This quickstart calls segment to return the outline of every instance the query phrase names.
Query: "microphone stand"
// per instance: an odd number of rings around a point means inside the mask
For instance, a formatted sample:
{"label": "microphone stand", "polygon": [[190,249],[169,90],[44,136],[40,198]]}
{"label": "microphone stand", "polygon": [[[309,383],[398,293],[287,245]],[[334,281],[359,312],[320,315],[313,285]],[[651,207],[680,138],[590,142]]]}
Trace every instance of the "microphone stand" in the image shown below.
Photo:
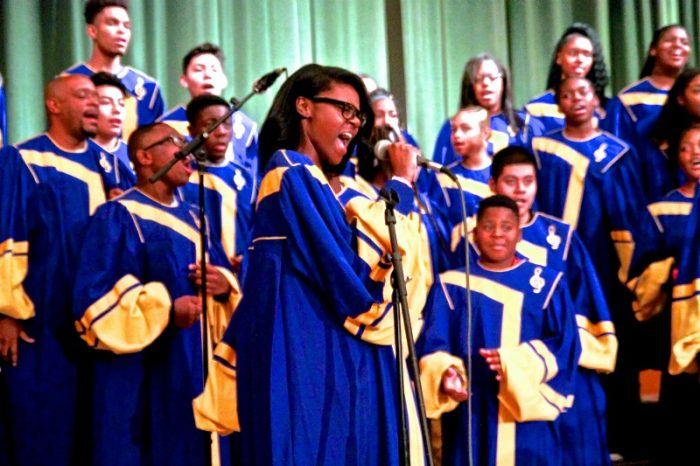
{"label": "microphone stand", "polygon": [[398,244],[395,226],[396,220],[394,208],[399,201],[397,191],[382,189],[379,195],[386,202],[385,222],[388,227],[392,251],[390,255],[393,267],[391,278],[392,290],[392,305],[394,309],[394,326],[396,353],[397,387],[397,406],[400,436],[399,449],[399,464],[410,466],[410,449],[405,410],[404,377],[404,363],[401,334],[401,320],[403,322],[409,353],[409,362],[414,381],[419,415],[425,453],[429,466],[433,466],[433,461],[430,446],[430,439],[415,348],[413,337],[408,305],[404,274]]}
{"label": "microphone stand", "polygon": [[[252,90],[241,102],[234,97],[230,99],[232,105],[222,117],[215,121],[203,132],[195,137],[174,155],[173,159],[150,177],[149,182],[154,183],[163,176],[177,163],[192,154],[197,164],[199,186],[198,191],[199,231],[201,256],[200,260],[201,280],[200,291],[202,302],[201,324],[203,337],[202,352],[202,366],[203,384],[208,377],[209,349],[210,342],[208,330],[208,307],[206,286],[207,250],[208,240],[207,233],[205,201],[204,175],[206,168],[206,154],[203,149],[203,145],[213,131],[230,118],[232,114],[240,110],[245,103],[254,95],[263,93],[271,86],[276,78],[286,69],[280,68],[255,81]],[[205,437],[205,445],[206,465],[212,465],[212,437],[213,433],[208,433]]]}

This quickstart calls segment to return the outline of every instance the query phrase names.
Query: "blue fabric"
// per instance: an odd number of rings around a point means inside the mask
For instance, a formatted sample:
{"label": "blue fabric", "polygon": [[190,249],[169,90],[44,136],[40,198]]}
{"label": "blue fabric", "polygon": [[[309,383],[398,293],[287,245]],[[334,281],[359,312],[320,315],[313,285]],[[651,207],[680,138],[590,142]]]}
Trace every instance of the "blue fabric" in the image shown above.
{"label": "blue fabric", "polygon": [[[1,361],[0,391],[6,395],[0,398],[0,422],[7,433],[0,448],[6,451],[14,464],[25,465],[42,464],[69,465],[78,461],[73,455],[76,427],[78,366],[83,357],[84,346],[77,337],[72,321],[70,292],[76,268],[75,258],[84,238],[90,207],[104,201],[105,191],[113,181],[114,167],[102,161],[97,145],[88,143],[83,151],[69,152],[59,149],[47,135],[40,135],[15,147],[7,145],[0,153],[0,234],[0,243],[9,239],[29,242],[28,273],[22,286],[35,305],[35,316],[22,322],[25,331],[37,341],[32,344],[19,342],[19,364],[15,368]],[[71,165],[93,176],[89,186],[87,180],[56,169],[64,165]],[[40,153],[43,163],[24,162],[22,153]],[[0,277],[0,281],[8,283],[9,277]]]}
{"label": "blue fabric", "polygon": [[[232,161],[244,167],[253,177],[258,182],[258,172],[259,172],[257,152],[258,152],[258,144],[257,123],[247,115],[243,111],[239,110],[232,115],[232,128],[231,141],[233,149],[233,157]],[[186,128],[189,124],[187,120],[186,108],[183,104],[172,109],[160,117],[158,121],[166,123],[174,123],[173,127],[181,132],[183,126]],[[189,133],[184,132],[182,136],[189,137]]]}
{"label": "blue fabric", "polygon": [[[83,447],[89,451],[91,465],[131,464],[180,465],[204,464],[206,456],[205,445],[207,434],[195,428],[192,401],[203,389],[201,326],[200,321],[189,328],[180,329],[171,322],[161,335],[149,346],[141,352],[119,355],[97,349],[91,356],[90,401],[90,437]],[[181,296],[198,294],[198,290],[188,276],[188,266],[196,261],[196,243],[160,222],[140,217],[138,211],[132,212],[122,201],[132,201],[178,220],[197,233],[198,214],[194,207],[184,202],[174,207],[167,207],[153,200],[134,188],[122,196],[100,207],[90,221],[77,265],[73,312],[76,320],[96,301],[107,294],[121,278],[129,274],[135,276],[140,284],[159,282],[165,286],[173,302]],[[211,264],[229,268],[228,261],[217,243],[211,242],[208,251]]]}
{"label": "blue fabric", "polygon": [[[370,266],[358,257],[353,249],[353,231],[346,222],[343,210],[328,184],[313,175],[313,167],[307,156],[289,151],[280,151],[273,155],[262,184],[254,227],[250,264],[243,291],[243,297],[223,340],[237,351],[238,375],[238,403],[241,428],[240,443],[243,464],[266,465],[348,464],[381,465],[397,464],[397,419],[393,386],[395,357],[390,347],[373,345],[361,340],[342,327],[345,318],[367,311],[373,303],[382,303],[383,282],[369,278]],[[280,174],[279,189],[264,195],[269,184]]]}
{"label": "blue fabric", "polygon": [[[137,100],[137,114],[133,116],[127,116],[127,118],[131,118],[135,117],[135,122],[137,127],[143,126],[155,122],[164,112],[166,107],[158,82],[153,78],[140,71],[125,65],[116,75],[124,85],[129,93]],[[74,66],[64,71],[62,74],[81,74],[89,77],[93,75],[94,71],[89,68],[86,64],[82,63]]]}
{"label": "blue fabric", "polygon": [[[490,125],[492,133],[497,133],[489,139],[501,138],[508,143],[505,145],[517,145],[526,146],[533,137],[544,134],[544,128],[541,123],[530,119],[528,115],[523,112],[518,112],[518,116],[524,123],[523,127],[516,135],[510,127],[507,119],[502,113],[494,115],[490,118]],[[438,134],[433,151],[432,161],[446,165],[461,159],[455,152],[451,140],[451,120],[447,119],[443,124]],[[487,152],[492,155],[503,147],[495,147],[490,140],[487,146]]]}
{"label": "blue fabric", "polygon": [[[235,202],[235,227],[233,231],[234,238],[229,238],[234,244],[233,256],[243,255],[244,259],[239,273],[240,281],[243,281],[244,271],[247,266],[245,258],[250,243],[257,188],[254,178],[246,169],[233,162],[226,162],[220,166],[207,165],[204,170],[206,174],[213,176],[235,193],[234,199],[227,198],[229,193],[219,192],[205,183],[205,204],[207,217],[211,223],[211,234],[213,239],[221,243],[223,232],[223,216],[228,214],[223,208],[224,203]],[[199,205],[199,174],[196,172],[192,174],[191,181],[181,189],[184,199],[192,205]],[[224,250],[228,256],[228,251]]]}
{"label": "blue fabric", "polygon": [[[478,351],[482,348],[510,347],[535,339],[541,340],[556,358],[559,372],[547,383],[564,397],[572,393],[572,385],[579,353],[578,339],[571,300],[566,283],[557,280],[558,272],[524,261],[505,271],[489,271],[476,262],[471,269],[472,277],[501,285],[522,298],[522,306],[513,314],[504,313],[507,296],[490,297],[480,290],[471,289],[472,317],[470,322],[466,310],[466,293],[464,281],[464,269],[446,272],[432,288],[426,307],[424,331],[418,343],[418,353],[423,357],[439,351],[447,352],[462,359],[467,367],[470,344],[471,350],[472,377],[470,385],[472,442],[470,446],[467,435],[469,418],[467,403],[462,403],[453,411],[442,415],[443,462],[450,465],[468,465],[470,449],[475,464],[495,466],[497,443],[505,441],[498,436],[499,414],[499,383]],[[557,421],[530,421],[515,424],[514,464],[562,464],[562,452]],[[518,341],[504,345],[502,329],[514,324],[519,325]],[[529,283],[536,273],[544,279],[545,287],[536,294]],[[466,337],[471,326],[471,341]]]}

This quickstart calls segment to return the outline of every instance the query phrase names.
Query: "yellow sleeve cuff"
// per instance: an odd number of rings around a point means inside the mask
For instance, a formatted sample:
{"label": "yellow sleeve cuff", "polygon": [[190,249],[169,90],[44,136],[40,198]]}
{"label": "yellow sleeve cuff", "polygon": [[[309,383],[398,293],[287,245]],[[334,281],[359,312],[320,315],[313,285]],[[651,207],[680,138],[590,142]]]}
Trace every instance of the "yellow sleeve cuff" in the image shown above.
{"label": "yellow sleeve cuff", "polygon": [[[235,351],[225,343],[220,343],[214,351],[214,355],[209,364],[209,373],[203,393],[193,400],[193,407],[196,427],[201,430],[227,435],[235,431],[240,431],[237,407],[237,377],[235,368],[236,358]],[[217,358],[224,361],[216,361]]]}
{"label": "yellow sleeve cuff", "polygon": [[458,406],[459,402],[446,395],[441,389],[442,383],[442,378],[446,370],[450,367],[455,367],[467,385],[467,380],[466,373],[462,359],[456,357],[446,352],[439,351],[423,357],[419,363],[421,383],[427,417],[431,419],[438,419],[444,413],[452,411]]}

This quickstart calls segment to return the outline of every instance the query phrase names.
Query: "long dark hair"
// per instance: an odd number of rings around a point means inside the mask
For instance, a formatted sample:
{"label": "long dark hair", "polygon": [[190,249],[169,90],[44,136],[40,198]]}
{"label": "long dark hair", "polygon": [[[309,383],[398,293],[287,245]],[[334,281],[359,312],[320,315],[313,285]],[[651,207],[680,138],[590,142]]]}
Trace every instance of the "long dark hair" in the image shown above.
{"label": "long dark hair", "polygon": [[684,26],[677,24],[672,24],[661,27],[655,30],[650,44],[647,50],[647,55],[639,76],[639,80],[652,75],[656,63],[656,57],[651,55],[651,50],[657,47],[663,35],[671,29],[678,28],[687,32]]}
{"label": "long dark hair", "polygon": [[672,160],[677,160],[677,148],[681,133],[687,128],[693,124],[698,122],[679,101],[684,94],[691,81],[700,75],[700,68],[688,68],[679,75],[668,94],[667,100],[660,113],[656,123],[650,133],[651,140],[659,147],[668,146],[667,153]]}
{"label": "long dark hair", "polygon": [[262,173],[274,152],[281,149],[297,149],[301,140],[301,117],[296,109],[296,101],[299,96],[310,98],[330,88],[335,83],[347,84],[354,88],[359,96],[360,110],[367,115],[367,121],[349,145],[348,152],[340,165],[333,168],[334,173],[341,169],[360,141],[368,139],[372,129],[374,120],[370,103],[363,83],[360,77],[345,69],[314,64],[309,64],[300,68],[287,79],[281,87],[275,97],[259,134],[259,148],[258,152],[259,166]]}
{"label": "long dark hair", "polygon": [[609,78],[601,44],[597,34],[588,24],[577,22],[568,27],[561,36],[555,47],[550,66],[546,89],[557,89],[561,83],[562,77],[562,69],[560,65],[556,63],[558,53],[567,44],[569,40],[576,36],[581,36],[590,40],[593,47],[593,59],[591,68],[585,78],[591,82],[602,107],[607,101],[605,94],[605,88],[609,81]]}
{"label": "long dark hair", "polygon": [[516,134],[523,125],[523,121],[519,118],[513,108],[510,83],[510,76],[508,70],[503,64],[488,53],[480,53],[469,60],[465,65],[461,83],[460,109],[470,106],[481,106],[476,97],[474,90],[474,86],[479,68],[484,61],[493,61],[498,68],[503,80],[503,90],[501,98],[501,110],[507,119],[513,132]]}

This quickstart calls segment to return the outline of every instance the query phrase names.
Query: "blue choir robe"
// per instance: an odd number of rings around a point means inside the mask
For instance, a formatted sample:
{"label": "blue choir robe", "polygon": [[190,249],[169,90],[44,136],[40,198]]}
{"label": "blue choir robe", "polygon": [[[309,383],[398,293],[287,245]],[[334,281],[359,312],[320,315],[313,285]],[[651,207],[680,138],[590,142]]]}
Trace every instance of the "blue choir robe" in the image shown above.
{"label": "blue choir robe", "polygon": [[684,248],[694,240],[688,234],[687,222],[691,212],[693,199],[677,189],[667,194],[664,198],[647,206],[649,214],[643,218],[639,231],[639,246],[635,249],[630,270],[630,280],[627,286],[636,294],[633,304],[636,320],[647,321],[664,311],[669,303],[669,285],[671,285],[673,268],[677,267]]}
{"label": "blue choir robe", "polygon": [[571,293],[582,352],[574,386],[575,401],[573,407],[560,417],[564,464],[571,465],[597,465],[610,464],[609,452],[607,446],[605,396],[598,373],[608,373],[614,371],[618,344],[609,310],[594,268],[587,251],[571,226],[552,216],[537,211],[529,223],[521,228],[522,237],[517,246],[517,251],[531,262],[563,272]]}
{"label": "blue choir robe", "polygon": [[[372,324],[389,325],[384,318],[384,282],[392,267],[383,259],[390,248],[386,227],[379,231],[364,219],[373,219],[373,212],[352,213],[345,210],[322,173],[306,155],[283,149],[273,154],[259,190],[248,269],[242,299],[222,342],[217,346],[205,393],[194,401],[200,427],[221,432],[240,431],[241,464],[269,465],[343,464],[398,465],[398,441],[393,334],[379,330]],[[423,464],[425,456],[415,413],[410,412],[412,404],[407,403],[412,464]],[[401,200],[396,207],[397,215],[409,215],[413,204],[412,188],[402,182],[390,180],[385,187],[396,190]],[[416,237],[405,233],[406,222],[396,221],[400,254],[415,246]],[[407,400],[413,397],[409,383],[405,384]],[[384,208],[376,202],[371,209]]]}
{"label": "blue choir robe", "polygon": [[637,141],[637,158],[638,156],[637,168],[645,198],[645,202],[648,204],[659,201],[671,191],[679,187],[684,177],[678,166],[677,162],[672,161],[667,154],[668,147],[665,143],[661,148],[648,138],[643,138]]}
{"label": "blue choir robe", "polygon": [[[626,281],[630,263],[635,246],[634,232],[644,211],[643,197],[633,164],[633,149],[621,140],[606,132],[601,132],[589,140],[583,141],[569,140],[560,130],[546,136],[533,139],[532,147],[538,163],[538,182],[537,205],[539,210],[561,219],[575,228],[591,257],[607,297],[612,298],[612,290]],[[617,308],[609,301],[610,309]]]}
{"label": "blue choir robe", "polygon": [[[132,132],[139,127],[155,122],[164,112],[166,108],[159,84],[154,78],[140,71],[128,66],[124,66],[116,74],[130,95],[125,99],[126,115],[122,132],[122,138],[127,141]],[[80,74],[90,77],[96,72],[83,63],[79,63],[65,70],[61,74],[69,75]]]}
{"label": "blue choir robe", "polygon": [[102,150],[106,154],[110,155],[113,159],[112,163],[117,169],[115,173],[116,182],[128,188],[134,186],[136,183],[136,178],[132,163],[129,158],[128,151],[128,146],[123,139],[119,139],[117,146],[114,148],[103,147],[95,142]]}
{"label": "blue choir robe", "polygon": [[601,127],[632,145],[637,146],[639,141],[646,139],[657,120],[662,108],[666,102],[669,90],[655,87],[650,78],[646,77],[629,85],[621,90],[609,103],[606,117],[601,123]]}
{"label": "blue choir robe", "polygon": [[[202,330],[201,320],[185,330],[176,327],[172,321],[172,308],[176,299],[186,295],[197,296],[198,290],[188,276],[188,266],[202,257],[198,226],[199,218],[195,207],[180,201],[169,207],[152,199],[134,187],[114,200],[101,206],[90,220],[77,263],[73,310],[76,329],[84,341],[95,350],[91,362],[90,396],[83,402],[89,403],[90,431],[85,448],[89,451],[90,463],[95,465],[126,464],[180,465],[205,464],[205,448],[206,434],[195,427],[191,401],[203,388],[202,346],[219,342],[240,297],[238,282],[230,270],[228,261],[216,242],[210,241],[207,250],[209,263],[217,267],[230,283],[232,290],[227,299],[208,298],[208,329]],[[218,457],[218,442],[214,442],[213,459]],[[227,465],[228,452],[221,460]]]}
{"label": "blue choir robe", "polygon": [[5,93],[4,88],[4,81],[2,76],[0,73],[0,148],[7,144],[7,106]]}
{"label": "blue choir robe", "polygon": [[[493,271],[476,262],[471,269],[470,279],[472,313],[469,319],[467,311],[464,268],[443,273],[432,289],[426,306],[424,331],[419,342],[421,377],[428,417],[435,419],[442,417],[443,463],[451,465],[468,465],[470,456],[478,465],[515,464],[563,464],[559,430],[556,419],[573,404],[573,384],[580,352],[573,307],[567,286],[560,272],[524,260],[506,270]],[[469,401],[458,403],[440,391],[444,371],[451,366],[456,367],[470,388]],[[500,383],[479,352],[481,348],[498,348],[504,375]]]}
{"label": "blue choir robe", "polygon": [[671,358],[669,364],[669,372],[674,375],[686,372],[697,375],[698,369],[698,353],[700,349],[700,254],[697,240],[700,236],[700,191],[697,187],[690,213],[687,218],[687,229],[685,235],[687,242],[683,245],[678,262],[678,276],[673,288],[671,313]]}
{"label": "blue choir robe", "polygon": [[451,240],[463,231],[463,215],[460,197],[463,195],[467,218],[475,215],[478,209],[478,205],[481,200],[494,194],[488,184],[491,168],[490,161],[487,166],[476,169],[471,169],[464,167],[460,160],[447,166],[457,177],[459,181],[458,187],[448,175],[443,173],[431,174],[425,176],[435,179],[428,182],[424,181],[422,185],[427,191],[427,195],[435,206],[443,211],[446,218]]}
{"label": "blue choir robe", "polygon": [[85,226],[89,217],[105,200],[107,191],[116,186],[115,168],[94,143],[86,141],[83,149],[71,152],[59,148],[46,133],[14,146],[7,146],[0,151],[0,294],[0,317],[6,316],[19,320],[27,334],[36,340],[32,345],[19,340],[19,359],[17,367],[0,362],[0,426],[0,446],[16,464],[45,464],[62,465],[75,464],[78,459],[72,456],[75,444],[76,414],[78,409],[77,392],[78,365],[82,360],[82,346],[73,329],[71,311],[71,291],[75,270],[75,256],[85,237]]}
{"label": "blue choir robe", "polygon": [[[523,110],[529,115],[532,121],[536,121],[540,123],[542,127],[542,134],[546,134],[550,132],[564,128],[565,124],[565,116],[561,112],[557,103],[554,91],[549,90],[544,93],[534,97],[525,105]],[[603,109],[598,109],[595,114],[596,122],[603,119],[606,113]]]}
{"label": "blue choir robe", "polygon": [[[257,123],[251,118],[243,112],[239,110],[232,114],[232,128],[231,143],[227,150],[226,156],[227,160],[234,162],[246,168],[257,181],[259,168],[257,155],[258,149],[258,144]],[[185,137],[189,137],[189,125],[186,114],[186,107],[183,105],[179,105],[161,116],[158,121],[165,123],[172,127]]]}
{"label": "blue choir robe", "polygon": [[[226,255],[230,260],[239,255],[245,256],[250,242],[254,210],[254,205],[257,188],[254,178],[246,169],[235,163],[225,160],[218,164],[212,164],[204,166],[205,211],[211,223],[211,237],[220,243]],[[199,172],[193,172],[188,184],[181,188],[180,192],[182,198],[191,204],[199,205]],[[246,265],[244,260],[239,276],[243,276],[243,269]]]}
{"label": "blue choir robe", "polygon": [[[509,145],[527,145],[532,137],[544,134],[544,130],[540,123],[535,121],[531,121],[529,115],[519,112],[518,115],[524,123],[522,128],[517,132],[513,130],[505,116],[501,113],[491,116],[490,120],[491,134],[488,140],[487,151],[490,156]],[[459,155],[455,153],[451,140],[451,120],[447,119],[443,124],[440,130],[434,147],[432,161],[446,165],[450,164],[460,159]]]}

